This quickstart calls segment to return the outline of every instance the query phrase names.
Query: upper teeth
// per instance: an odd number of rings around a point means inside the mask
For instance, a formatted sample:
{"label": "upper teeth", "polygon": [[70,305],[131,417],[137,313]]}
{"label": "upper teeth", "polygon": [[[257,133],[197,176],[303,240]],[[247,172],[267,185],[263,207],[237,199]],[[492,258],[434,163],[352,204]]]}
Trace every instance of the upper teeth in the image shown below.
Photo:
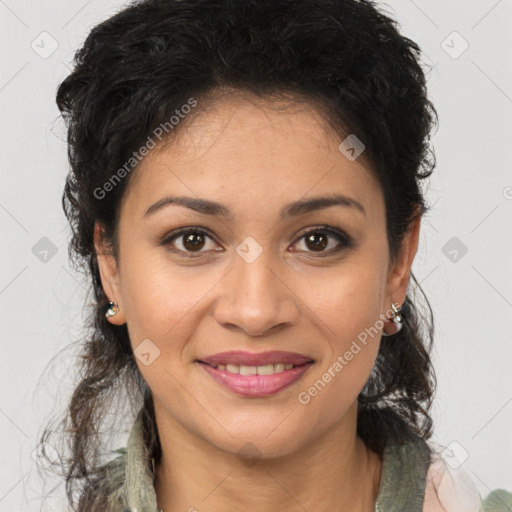
{"label": "upper teeth", "polygon": [[230,364],[224,365],[222,364],[216,365],[216,368],[220,370],[226,370],[231,373],[245,375],[270,375],[291,369],[294,365],[290,363],[286,364],[279,363],[277,364],[270,364],[259,366],[254,366],[234,365]]}

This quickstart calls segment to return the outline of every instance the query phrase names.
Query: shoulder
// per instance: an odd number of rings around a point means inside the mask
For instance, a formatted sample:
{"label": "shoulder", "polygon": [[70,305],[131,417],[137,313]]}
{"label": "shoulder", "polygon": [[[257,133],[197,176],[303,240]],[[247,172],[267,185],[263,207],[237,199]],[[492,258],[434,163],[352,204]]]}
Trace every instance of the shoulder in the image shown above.
{"label": "shoulder", "polygon": [[491,492],[482,503],[482,506],[479,512],[512,512],[512,493],[506,491],[501,489],[498,489]]}
{"label": "shoulder", "polygon": [[474,482],[464,470],[451,451],[433,442],[426,442],[431,452],[431,462],[428,469],[426,479],[423,512],[512,512],[512,494],[501,490],[493,491],[483,502]]}
{"label": "shoulder", "polygon": [[122,450],[116,450],[120,455],[98,469],[93,478],[88,481],[81,494],[78,510],[80,512],[102,512],[118,510],[124,505],[124,485],[126,461],[126,453]]}

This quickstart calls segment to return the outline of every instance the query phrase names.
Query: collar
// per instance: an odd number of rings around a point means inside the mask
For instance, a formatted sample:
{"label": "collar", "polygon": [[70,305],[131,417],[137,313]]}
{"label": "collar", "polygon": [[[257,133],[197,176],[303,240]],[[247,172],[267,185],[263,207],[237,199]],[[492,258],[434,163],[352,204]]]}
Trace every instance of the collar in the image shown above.
{"label": "collar", "polygon": [[[384,451],[381,478],[374,512],[421,512],[423,505],[427,471],[430,464],[430,449],[424,440],[415,436],[409,441],[401,445],[389,444]],[[156,494],[151,473],[149,469],[149,455],[143,441],[142,428],[142,408],[138,414],[130,432],[126,449],[122,456],[125,460],[125,470],[123,488],[124,506],[132,512],[158,512]]]}
{"label": "collar", "polygon": [[138,414],[130,432],[125,455],[126,459],[126,465],[124,483],[124,494],[126,502],[126,506],[133,512],[157,512],[157,505],[156,494],[153,482],[153,478],[149,470],[149,454],[143,441],[142,422],[142,413],[143,409],[141,409]]}

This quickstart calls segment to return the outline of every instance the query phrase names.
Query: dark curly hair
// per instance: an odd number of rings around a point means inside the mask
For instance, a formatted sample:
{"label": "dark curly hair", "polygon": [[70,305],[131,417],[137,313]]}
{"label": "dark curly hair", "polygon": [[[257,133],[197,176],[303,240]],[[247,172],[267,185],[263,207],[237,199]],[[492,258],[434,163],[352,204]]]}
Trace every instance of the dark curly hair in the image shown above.
{"label": "dark curly hair", "polygon": [[[79,381],[70,399],[62,425],[69,438],[69,456],[62,460],[68,499],[74,510],[90,510],[83,499],[75,506],[73,499],[103,476],[101,428],[108,415],[119,416],[120,400],[128,398],[133,413],[143,407],[143,437],[152,458],[159,464],[161,453],[151,394],[135,363],[126,326],[113,326],[104,316],[108,300],[102,288],[93,239],[94,221],[100,221],[117,257],[117,227],[120,201],[133,172],[109,191],[107,200],[99,199],[97,192],[149,137],[155,128],[165,122],[192,97],[205,102],[210,94],[227,89],[248,92],[265,99],[285,97],[320,106],[327,122],[341,134],[354,134],[365,143],[364,158],[379,181],[384,195],[390,257],[395,258],[412,220],[428,211],[419,183],[432,174],[436,159],[430,144],[430,133],[437,120],[437,112],[427,97],[426,81],[417,44],[400,34],[396,22],[369,0],[141,0],[132,2],[115,15],[94,27],[75,56],[73,70],[58,87],[56,100],[67,127],[70,168],[63,196],[63,207],[73,232],[68,253],[77,270],[84,269],[95,293],[85,338],[81,342]],[[381,455],[388,441],[401,443],[417,435],[426,440],[432,435],[432,421],[429,413],[435,389],[435,377],[430,357],[433,340],[433,312],[413,274],[414,290],[409,289],[402,310],[405,327],[396,335],[383,338],[373,371],[358,398],[358,433],[368,447]],[[47,426],[41,439],[44,444],[51,430]],[[423,307],[419,307],[417,290],[421,291]]]}

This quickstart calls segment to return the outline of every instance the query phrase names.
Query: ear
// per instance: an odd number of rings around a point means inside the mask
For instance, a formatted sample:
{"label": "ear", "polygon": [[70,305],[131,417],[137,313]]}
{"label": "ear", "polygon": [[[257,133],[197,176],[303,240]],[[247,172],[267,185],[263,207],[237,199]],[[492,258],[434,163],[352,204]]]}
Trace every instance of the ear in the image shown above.
{"label": "ear", "polygon": [[389,299],[389,303],[384,306],[389,309],[391,301],[397,302],[401,305],[405,300],[412,264],[417,251],[422,214],[419,212],[411,223],[403,239],[402,244],[395,262],[390,270],[388,275],[387,290]]}
{"label": "ear", "polygon": [[105,293],[109,300],[115,302],[118,306],[119,310],[117,314],[108,318],[109,322],[116,325],[121,325],[126,322],[119,283],[120,282],[118,265],[112,250],[111,246],[105,238],[103,225],[97,220],[94,227],[94,243],[98,264],[102,286]]}

